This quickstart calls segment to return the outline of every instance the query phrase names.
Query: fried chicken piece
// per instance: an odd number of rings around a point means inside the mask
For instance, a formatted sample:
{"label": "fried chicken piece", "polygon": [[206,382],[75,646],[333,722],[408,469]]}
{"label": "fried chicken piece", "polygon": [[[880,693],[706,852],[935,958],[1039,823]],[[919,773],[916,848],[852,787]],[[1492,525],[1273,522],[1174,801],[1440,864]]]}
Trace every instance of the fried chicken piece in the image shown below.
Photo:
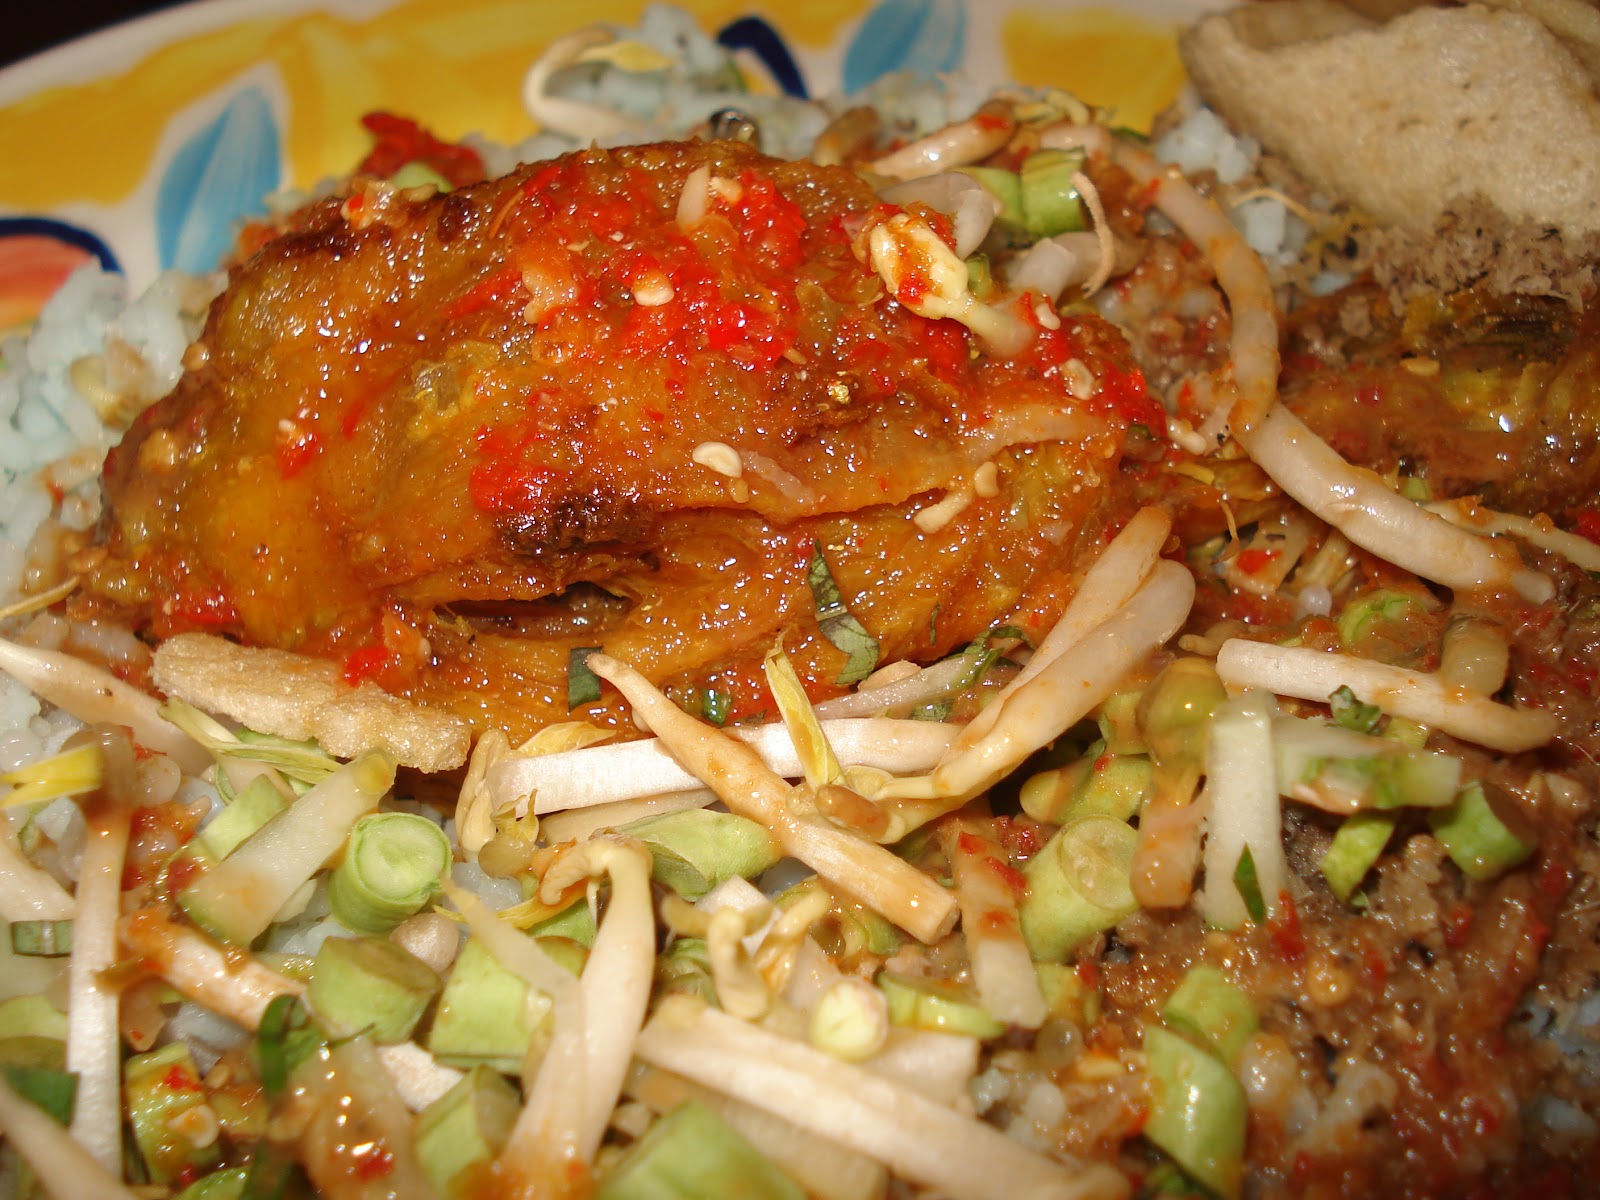
{"label": "fried chicken piece", "polygon": [[1028,314],[1041,327],[1027,350],[1007,360],[984,354],[962,325],[918,316],[893,298],[866,261],[867,232],[894,213],[851,171],[770,159],[735,143],[692,143],[578,153],[440,196],[405,193],[359,179],[236,269],[175,392],[143,415],[106,466],[107,515],[85,588],[90,600],[159,636],[195,629],[342,661],[345,673],[519,735],[567,714],[568,657],[575,647],[604,646],[680,696],[720,693],[738,716],[769,706],[758,663],[779,637],[817,695],[835,690],[847,657],[820,630],[808,573],[819,550],[850,609],[877,641],[882,659],[940,657],[1001,621],[1041,630],[1069,598],[1076,559],[1118,519],[1106,496],[1129,421],[1158,419],[1121,336],[1099,318]]}

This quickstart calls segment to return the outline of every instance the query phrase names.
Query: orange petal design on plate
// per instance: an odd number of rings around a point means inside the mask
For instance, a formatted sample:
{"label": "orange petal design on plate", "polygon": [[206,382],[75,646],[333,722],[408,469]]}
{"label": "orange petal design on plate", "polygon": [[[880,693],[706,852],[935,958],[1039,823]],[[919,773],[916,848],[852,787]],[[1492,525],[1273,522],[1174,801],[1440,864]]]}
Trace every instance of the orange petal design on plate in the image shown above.
{"label": "orange petal design on plate", "polygon": [[49,298],[75,269],[95,259],[89,251],[44,234],[19,234],[0,238],[0,333],[31,324]]}

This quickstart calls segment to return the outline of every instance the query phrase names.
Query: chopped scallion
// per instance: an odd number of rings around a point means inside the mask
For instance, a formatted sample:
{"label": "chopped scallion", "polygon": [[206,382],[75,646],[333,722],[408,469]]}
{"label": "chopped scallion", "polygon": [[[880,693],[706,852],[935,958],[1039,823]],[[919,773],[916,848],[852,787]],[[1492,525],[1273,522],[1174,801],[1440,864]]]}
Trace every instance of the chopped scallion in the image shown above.
{"label": "chopped scallion", "polygon": [[835,682],[841,686],[850,686],[867,677],[878,664],[879,644],[847,607],[819,544],[815,544],[807,576],[820,631],[827,640],[847,656],[847,663]]}
{"label": "chopped scallion", "polygon": [[30,920],[13,922],[10,927],[10,938],[13,952],[19,955],[45,957],[63,957],[72,952],[74,922],[70,920],[54,921]]}
{"label": "chopped scallion", "polygon": [[1343,685],[1329,697],[1330,710],[1336,724],[1343,728],[1362,733],[1373,733],[1382,718],[1382,710],[1377,706],[1360,701],[1348,685]]}
{"label": "chopped scallion", "polygon": [[1235,886],[1253,923],[1262,924],[1267,918],[1267,905],[1261,889],[1255,862],[1250,848],[1247,844],[1241,851],[1232,878]]}
{"label": "chopped scallion", "polygon": [[568,666],[568,711],[583,705],[598,702],[602,693],[601,680],[588,668],[587,661],[590,655],[601,651],[602,647],[580,647],[570,650]]}
{"label": "chopped scallion", "polygon": [[381,1045],[407,1041],[442,982],[429,966],[390,939],[371,936],[354,938],[328,937],[318,951],[306,999],[322,1027],[333,1037],[367,1036]]}
{"label": "chopped scallion", "polygon": [[385,812],[366,815],[355,823],[340,862],[329,878],[328,897],[334,916],[347,927],[360,933],[384,933],[419,911],[437,891],[453,857],[449,840],[439,825],[416,813]]}

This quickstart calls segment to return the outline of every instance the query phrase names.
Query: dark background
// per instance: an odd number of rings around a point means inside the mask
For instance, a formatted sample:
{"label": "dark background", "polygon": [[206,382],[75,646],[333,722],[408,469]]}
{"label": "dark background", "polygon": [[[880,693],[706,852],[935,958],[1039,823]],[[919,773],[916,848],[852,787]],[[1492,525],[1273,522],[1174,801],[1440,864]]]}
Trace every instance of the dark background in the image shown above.
{"label": "dark background", "polygon": [[7,64],[49,47],[123,19],[173,6],[176,0],[28,0],[27,4],[15,6],[20,10],[8,16],[6,34],[0,41],[0,65]]}

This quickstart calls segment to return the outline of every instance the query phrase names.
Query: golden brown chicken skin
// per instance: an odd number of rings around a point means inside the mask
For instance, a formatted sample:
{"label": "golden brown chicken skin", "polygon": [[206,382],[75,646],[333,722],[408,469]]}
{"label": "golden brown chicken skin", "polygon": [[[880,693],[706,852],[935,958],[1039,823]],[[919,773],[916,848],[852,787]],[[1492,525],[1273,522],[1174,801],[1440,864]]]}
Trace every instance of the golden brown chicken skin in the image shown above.
{"label": "golden brown chicken skin", "polygon": [[779,638],[818,695],[836,687],[848,656],[821,634],[808,574],[818,553],[884,658],[937,658],[1001,621],[1038,632],[1060,612],[1080,553],[1106,536],[1107,489],[1128,424],[1155,414],[1121,337],[1100,319],[1017,306],[1038,329],[1027,349],[1006,360],[984,353],[963,325],[914,315],[903,279],[899,303],[866,260],[866,233],[894,212],[853,172],[770,159],[736,143],[685,143],[575,154],[447,195],[421,196],[359,181],[236,268],[175,391],[141,417],[106,467],[108,514],[86,592],[158,637],[195,628],[342,661],[344,672],[518,734],[566,715],[570,650],[602,645],[678,693],[726,696],[734,716],[765,707],[758,662]]}

